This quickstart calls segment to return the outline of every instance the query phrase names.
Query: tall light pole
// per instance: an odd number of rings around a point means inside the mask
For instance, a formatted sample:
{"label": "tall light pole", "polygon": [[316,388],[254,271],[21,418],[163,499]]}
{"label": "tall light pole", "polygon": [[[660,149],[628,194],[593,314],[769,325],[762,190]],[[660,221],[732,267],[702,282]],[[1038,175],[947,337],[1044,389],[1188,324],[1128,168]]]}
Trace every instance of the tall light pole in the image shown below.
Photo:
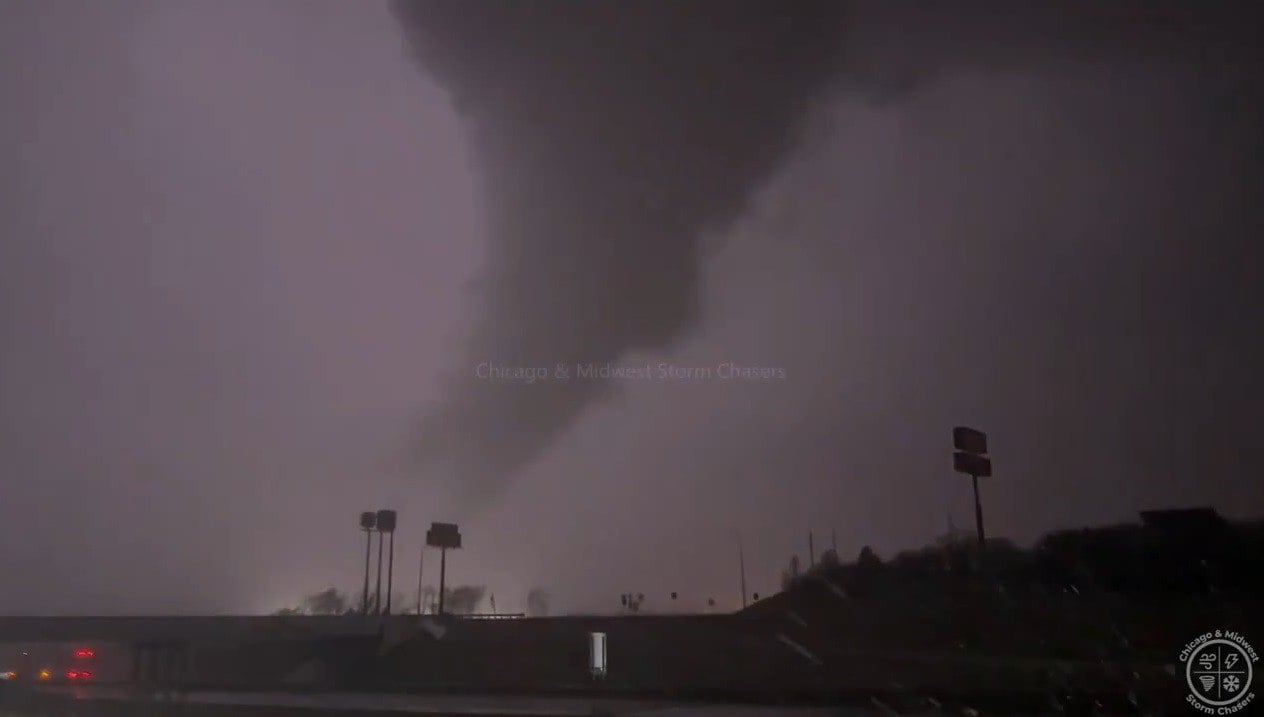
{"label": "tall light pole", "polygon": [[366,535],[366,547],[362,601],[362,612],[368,615],[369,605],[369,578],[371,554],[372,533],[376,525],[376,514],[371,511],[361,512],[360,521],[360,526]]}
{"label": "tall light pole", "polygon": [[383,537],[382,532],[378,529],[378,553],[376,577],[376,582],[373,605],[373,614],[380,614],[381,608],[381,591],[382,573],[383,551]]}
{"label": "tall light pole", "polygon": [[378,510],[376,516],[376,522],[379,536],[378,596],[377,601],[378,612],[382,615],[381,604],[381,585],[382,537],[383,533],[390,535],[390,560],[388,564],[388,574],[386,604],[384,614],[390,615],[391,603],[391,592],[393,585],[393,537],[396,525],[397,515],[394,510]]}
{"label": "tall light pole", "polygon": [[417,613],[419,616],[423,614],[422,600],[423,582],[424,556],[425,547],[423,546],[420,551],[419,560],[418,586],[417,591]]}

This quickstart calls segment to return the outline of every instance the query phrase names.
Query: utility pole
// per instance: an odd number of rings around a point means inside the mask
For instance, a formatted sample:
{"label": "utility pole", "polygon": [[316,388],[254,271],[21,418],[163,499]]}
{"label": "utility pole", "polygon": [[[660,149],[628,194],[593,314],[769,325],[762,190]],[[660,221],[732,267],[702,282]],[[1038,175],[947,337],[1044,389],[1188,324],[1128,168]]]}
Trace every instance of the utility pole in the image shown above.
{"label": "utility pole", "polygon": [[376,514],[371,511],[361,512],[360,521],[360,526],[366,535],[366,546],[364,576],[362,598],[362,613],[367,615],[369,610],[369,578],[371,559],[371,551],[372,535],[376,522]]}
{"label": "utility pole", "polygon": [[813,568],[815,564],[814,547],[814,541],[813,534],[810,530],[808,534],[809,544],[809,568]]}
{"label": "utility pole", "polygon": [[741,598],[743,610],[748,606],[747,599],[747,593],[743,546],[740,531],[737,536],[738,542],[740,581]]}
{"label": "utility pole", "polygon": [[838,551],[836,537],[836,530],[832,529],[831,532],[831,546],[836,556],[838,555]]}

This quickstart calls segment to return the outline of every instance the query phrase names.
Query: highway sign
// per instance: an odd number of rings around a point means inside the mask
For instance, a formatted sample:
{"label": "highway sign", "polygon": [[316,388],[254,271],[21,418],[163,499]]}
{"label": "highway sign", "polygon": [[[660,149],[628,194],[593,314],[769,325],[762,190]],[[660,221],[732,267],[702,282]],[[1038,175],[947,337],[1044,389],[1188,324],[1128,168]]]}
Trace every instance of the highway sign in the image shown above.
{"label": "highway sign", "polygon": [[433,523],[426,535],[426,543],[429,547],[457,549],[461,548],[461,537],[457,524]]}
{"label": "highway sign", "polygon": [[959,426],[953,428],[953,442],[954,446],[953,463],[955,472],[971,476],[974,499],[977,538],[980,551],[980,560],[982,560],[985,543],[985,534],[978,483],[979,477],[992,477],[992,463],[988,456],[987,437],[984,432],[969,427]]}
{"label": "highway sign", "polygon": [[954,427],[953,432],[953,443],[956,450],[979,455],[984,455],[988,454],[987,445],[987,435],[983,432],[969,427]]}
{"label": "highway sign", "polygon": [[992,466],[990,458],[960,451],[953,454],[954,468],[956,472],[978,477],[992,477]]}

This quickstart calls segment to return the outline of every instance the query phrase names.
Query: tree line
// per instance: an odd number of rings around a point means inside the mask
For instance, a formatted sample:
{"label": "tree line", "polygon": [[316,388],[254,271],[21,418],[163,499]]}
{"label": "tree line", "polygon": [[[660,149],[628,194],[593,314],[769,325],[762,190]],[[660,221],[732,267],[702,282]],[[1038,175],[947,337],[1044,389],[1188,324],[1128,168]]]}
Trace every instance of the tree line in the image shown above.
{"label": "tree line", "polygon": [[922,548],[901,552],[884,562],[871,547],[864,546],[852,563],[843,564],[832,550],[827,550],[817,564],[803,568],[797,555],[792,557],[780,576],[783,591],[819,575],[860,587],[881,584],[893,587],[949,576],[985,575],[1011,588],[1066,593],[1100,592],[1147,594],[1233,592],[1264,596],[1264,522],[1228,523],[1209,510],[1201,526],[1154,527],[1132,524],[1057,531],[1044,536],[1028,549],[1002,538],[988,539],[981,550],[973,533],[951,533]]}
{"label": "tree line", "polygon": [[[359,615],[363,609],[363,592],[349,593],[331,586],[303,597],[296,605],[278,609],[274,615]],[[486,586],[463,585],[445,589],[444,600],[444,613],[466,615],[479,613],[485,602],[491,607]],[[417,614],[419,609],[424,615],[437,612],[437,590],[429,586],[423,589],[420,596],[397,593],[391,598],[391,611],[395,614]],[[550,597],[545,590],[537,588],[530,591],[526,597],[527,613],[533,616],[546,616],[549,612]],[[373,611],[372,596],[370,596],[370,611]]]}

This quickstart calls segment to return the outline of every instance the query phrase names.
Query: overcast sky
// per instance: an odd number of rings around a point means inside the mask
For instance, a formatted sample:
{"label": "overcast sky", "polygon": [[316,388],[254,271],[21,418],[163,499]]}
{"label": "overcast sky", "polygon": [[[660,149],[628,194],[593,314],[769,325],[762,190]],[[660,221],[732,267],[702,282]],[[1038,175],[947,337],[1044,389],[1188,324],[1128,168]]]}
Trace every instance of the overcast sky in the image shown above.
{"label": "overcast sky", "polygon": [[[523,609],[528,588],[545,587],[560,610],[613,610],[622,591],[646,592],[649,608],[738,602],[736,534],[744,536],[750,590],[769,593],[792,552],[806,558],[808,530],[849,558],[867,543],[886,556],[973,521],[968,479],[951,473],[950,427],[965,423],[989,431],[997,474],[982,487],[988,532],[1027,543],[1050,529],[1132,520],[1139,509],[1209,504],[1236,518],[1264,512],[1254,448],[1264,417],[1261,333],[1261,125],[1258,30],[1238,17],[1207,17],[1198,3],[1120,2],[1090,14],[1077,5],[958,3],[951,12],[908,3],[415,3],[0,0],[0,576],[0,613],[267,612],[328,585],[358,587],[364,549],[356,514],[384,506],[400,511],[396,576],[402,592],[416,590],[418,547],[431,520],[460,522],[466,547],[449,559],[449,582],[486,584],[501,609]],[[654,366],[651,378],[581,379],[575,365]],[[551,378],[533,383],[486,378],[486,368],[546,367]],[[684,382],[657,379],[658,364],[713,372]],[[728,380],[722,363],[770,370],[759,380]]]}

